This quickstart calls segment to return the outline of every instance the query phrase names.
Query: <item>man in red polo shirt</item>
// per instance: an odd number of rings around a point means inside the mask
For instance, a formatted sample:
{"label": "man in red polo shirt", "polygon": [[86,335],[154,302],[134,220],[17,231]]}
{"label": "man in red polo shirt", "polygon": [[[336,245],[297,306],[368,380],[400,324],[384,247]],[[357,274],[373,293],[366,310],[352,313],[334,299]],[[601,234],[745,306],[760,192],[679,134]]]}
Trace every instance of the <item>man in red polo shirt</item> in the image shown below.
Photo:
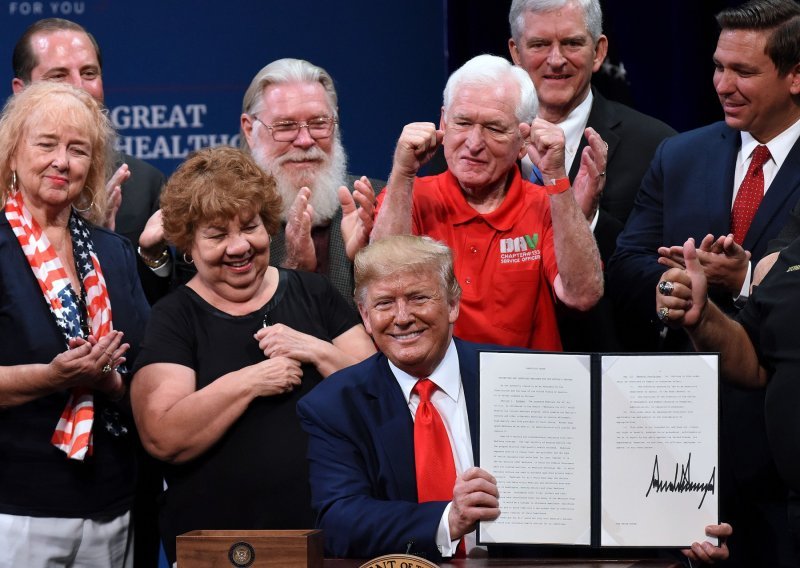
{"label": "man in red polo shirt", "polygon": [[[556,300],[577,311],[590,309],[602,295],[603,284],[600,259],[589,221],[576,202],[576,194],[588,193],[596,204],[601,194],[606,160],[606,145],[590,127],[585,133],[589,142],[581,157],[580,171],[571,187],[564,165],[564,132],[556,126],[536,117],[538,102],[529,75],[502,58],[484,54],[472,59],[450,76],[446,86],[439,130],[433,123],[411,123],[404,128],[396,148],[392,170],[376,219],[371,239],[392,234],[426,234],[449,245],[454,252],[456,276],[462,288],[461,313],[454,330],[456,336],[473,341],[548,350],[562,350],[554,311]],[[428,160],[442,143],[449,170],[437,176],[416,178],[419,168]],[[544,185],[535,185],[522,179],[516,162],[527,152],[538,168]]]}

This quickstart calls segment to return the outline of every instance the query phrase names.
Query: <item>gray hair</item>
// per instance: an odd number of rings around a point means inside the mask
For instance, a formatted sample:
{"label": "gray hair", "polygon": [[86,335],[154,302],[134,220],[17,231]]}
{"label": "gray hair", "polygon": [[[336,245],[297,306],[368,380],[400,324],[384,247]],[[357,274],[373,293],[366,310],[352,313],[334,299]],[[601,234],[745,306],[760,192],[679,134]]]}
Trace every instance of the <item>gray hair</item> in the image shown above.
{"label": "gray hair", "polygon": [[395,235],[377,240],[359,251],[354,258],[355,292],[356,303],[362,305],[366,302],[367,287],[376,280],[402,273],[418,273],[424,271],[434,272],[438,277],[449,302],[457,301],[461,295],[461,289],[454,273],[452,252],[448,246],[427,236]]}
{"label": "gray hair", "polygon": [[443,95],[443,105],[446,115],[458,86],[466,85],[494,85],[507,78],[513,79],[519,85],[519,96],[515,112],[518,122],[531,122],[536,116],[538,109],[538,100],[533,83],[526,71],[519,67],[512,64],[504,58],[487,54],[483,54],[470,59],[450,76],[445,87]]}
{"label": "gray hair", "polygon": [[569,3],[574,3],[583,10],[586,27],[594,43],[598,41],[602,32],[602,11],[598,0],[514,0],[509,11],[509,22],[511,35],[516,43],[520,43],[524,25],[524,12],[541,13],[550,12],[562,8]]}
{"label": "gray hair", "polygon": [[[338,99],[332,78],[326,70],[305,60],[290,58],[283,58],[272,62],[263,67],[253,78],[244,96],[242,104],[242,114],[253,114],[257,111],[256,107],[260,102],[263,91],[270,85],[299,82],[306,83],[320,83],[324,88],[333,117],[338,119]],[[240,131],[240,148],[249,152],[249,149],[244,132]]]}

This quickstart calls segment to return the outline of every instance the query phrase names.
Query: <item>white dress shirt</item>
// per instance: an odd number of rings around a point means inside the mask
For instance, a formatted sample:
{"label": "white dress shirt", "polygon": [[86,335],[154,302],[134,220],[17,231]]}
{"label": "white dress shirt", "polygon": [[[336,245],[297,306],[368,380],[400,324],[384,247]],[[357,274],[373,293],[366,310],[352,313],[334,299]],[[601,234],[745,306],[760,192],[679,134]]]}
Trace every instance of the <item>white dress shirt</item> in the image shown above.
{"label": "white dress shirt", "polygon": [[[461,381],[459,361],[455,344],[451,338],[445,357],[428,378],[439,387],[431,396],[431,401],[441,416],[449,437],[454,456],[456,475],[460,474],[474,465],[468,415]],[[419,404],[419,396],[411,391],[420,378],[412,376],[396,367],[390,361],[389,366],[403,392],[413,419]],[[451,504],[448,504],[442,516],[437,533],[436,542],[442,556],[448,557],[454,555],[459,541],[450,540],[448,517]],[[475,546],[475,532],[464,536],[467,553]]]}
{"label": "white dress shirt", "polygon": [[[763,166],[762,170],[764,178],[764,194],[766,194],[771,184],[792,148],[800,136],[800,119],[777,136],[765,144],[770,152],[770,157]],[[761,144],[748,132],[741,131],[741,144],[738,152],[734,176],[734,185],[731,206],[733,206],[740,187],[750,165],[755,148]],[[735,299],[739,304],[749,298],[749,291],[752,278],[752,264],[748,261],[748,270],[739,295]]]}

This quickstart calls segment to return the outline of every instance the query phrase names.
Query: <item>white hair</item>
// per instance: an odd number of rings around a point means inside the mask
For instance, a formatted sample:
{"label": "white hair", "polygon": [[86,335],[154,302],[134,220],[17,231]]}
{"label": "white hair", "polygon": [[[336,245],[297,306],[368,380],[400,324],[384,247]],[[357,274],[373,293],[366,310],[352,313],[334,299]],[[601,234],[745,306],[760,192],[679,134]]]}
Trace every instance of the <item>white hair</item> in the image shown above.
{"label": "white hair", "polygon": [[458,87],[465,85],[484,85],[491,86],[507,79],[513,80],[519,86],[519,95],[515,112],[518,122],[531,122],[536,116],[538,109],[538,100],[533,83],[526,71],[512,64],[504,58],[487,54],[483,54],[470,59],[450,76],[445,87],[443,95],[443,106],[446,114]]}

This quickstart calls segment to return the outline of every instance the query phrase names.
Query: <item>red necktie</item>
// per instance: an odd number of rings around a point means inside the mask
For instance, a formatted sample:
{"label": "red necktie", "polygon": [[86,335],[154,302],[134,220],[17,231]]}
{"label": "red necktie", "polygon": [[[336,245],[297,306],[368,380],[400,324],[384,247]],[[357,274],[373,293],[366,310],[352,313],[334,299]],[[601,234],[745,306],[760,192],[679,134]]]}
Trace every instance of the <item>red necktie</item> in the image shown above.
{"label": "red necktie", "polygon": [[763,165],[770,157],[770,153],[766,145],[758,145],[754,151],[747,171],[735,199],[731,215],[731,232],[736,243],[742,244],[755,214],[763,197],[765,188],[763,170]]}
{"label": "red necktie", "polygon": [[[419,395],[420,401],[415,413],[414,430],[415,463],[418,497],[418,502],[422,503],[430,501],[452,501],[456,473],[453,452],[445,426],[439,413],[431,401],[431,396],[438,386],[428,379],[420,379],[411,391]],[[464,543],[463,538],[458,546],[456,556],[464,556]]]}

